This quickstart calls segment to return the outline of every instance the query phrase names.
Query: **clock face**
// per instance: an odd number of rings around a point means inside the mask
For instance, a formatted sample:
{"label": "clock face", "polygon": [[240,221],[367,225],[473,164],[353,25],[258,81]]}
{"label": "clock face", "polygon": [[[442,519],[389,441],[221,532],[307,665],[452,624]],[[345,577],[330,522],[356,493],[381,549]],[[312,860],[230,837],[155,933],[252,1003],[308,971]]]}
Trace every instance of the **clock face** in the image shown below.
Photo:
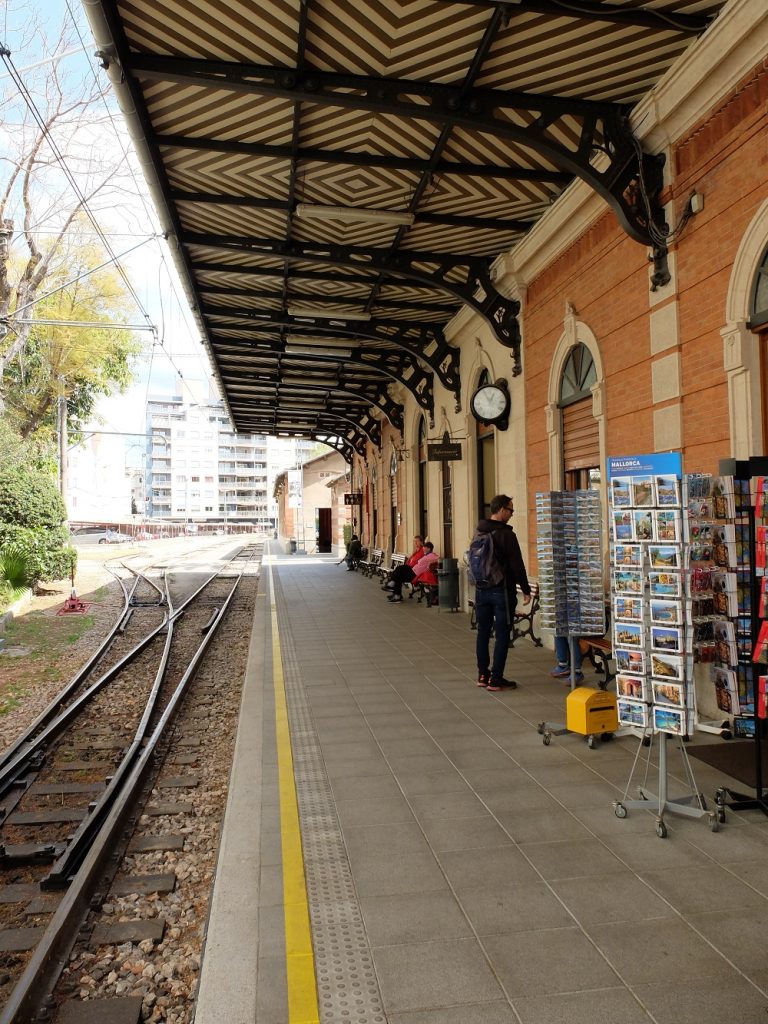
{"label": "clock face", "polygon": [[508,396],[505,390],[498,386],[489,384],[482,387],[477,390],[471,400],[472,413],[481,421],[490,423],[504,416],[508,407]]}

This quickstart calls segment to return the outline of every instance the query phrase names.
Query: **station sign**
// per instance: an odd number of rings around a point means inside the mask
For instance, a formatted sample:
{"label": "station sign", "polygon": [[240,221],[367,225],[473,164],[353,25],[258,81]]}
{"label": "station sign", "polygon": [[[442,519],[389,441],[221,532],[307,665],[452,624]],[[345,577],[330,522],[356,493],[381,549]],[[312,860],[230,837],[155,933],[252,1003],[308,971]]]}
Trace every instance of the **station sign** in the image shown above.
{"label": "station sign", "polygon": [[444,440],[441,442],[427,445],[427,460],[431,462],[458,461],[462,461],[462,456],[461,443]]}

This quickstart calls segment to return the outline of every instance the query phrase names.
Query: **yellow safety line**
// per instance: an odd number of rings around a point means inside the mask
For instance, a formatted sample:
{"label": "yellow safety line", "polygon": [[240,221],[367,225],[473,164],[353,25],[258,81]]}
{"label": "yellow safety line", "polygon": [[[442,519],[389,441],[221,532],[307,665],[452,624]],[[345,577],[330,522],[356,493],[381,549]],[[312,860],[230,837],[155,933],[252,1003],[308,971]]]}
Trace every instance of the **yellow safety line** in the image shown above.
{"label": "yellow safety line", "polygon": [[269,569],[273,678],[274,687],[282,852],[284,913],[288,1007],[288,1024],[319,1024],[319,1012],[313,951],[291,743],[272,569],[270,564]]}

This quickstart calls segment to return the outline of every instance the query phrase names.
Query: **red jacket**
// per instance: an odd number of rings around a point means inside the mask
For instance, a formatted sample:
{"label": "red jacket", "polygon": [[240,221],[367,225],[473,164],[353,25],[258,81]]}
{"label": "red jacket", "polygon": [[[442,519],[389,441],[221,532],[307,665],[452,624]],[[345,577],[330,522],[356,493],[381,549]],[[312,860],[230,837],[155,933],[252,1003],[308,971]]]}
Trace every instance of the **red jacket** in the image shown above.
{"label": "red jacket", "polygon": [[416,549],[408,559],[406,563],[409,567],[413,568],[416,564],[426,553],[426,550],[423,546],[418,549]]}

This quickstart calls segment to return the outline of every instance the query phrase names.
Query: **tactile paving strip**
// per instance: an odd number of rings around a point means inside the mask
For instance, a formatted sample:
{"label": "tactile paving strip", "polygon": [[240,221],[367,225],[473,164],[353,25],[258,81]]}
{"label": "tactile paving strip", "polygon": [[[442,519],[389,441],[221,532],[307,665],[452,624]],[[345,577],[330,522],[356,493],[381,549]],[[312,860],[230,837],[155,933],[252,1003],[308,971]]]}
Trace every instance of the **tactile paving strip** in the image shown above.
{"label": "tactile paving strip", "polygon": [[[278,600],[282,657],[290,726],[318,990],[321,1024],[387,1024],[372,957],[328,780],[301,679],[301,675],[291,640],[290,624],[280,610],[285,607],[284,600]],[[276,580],[277,596],[283,596]]]}

